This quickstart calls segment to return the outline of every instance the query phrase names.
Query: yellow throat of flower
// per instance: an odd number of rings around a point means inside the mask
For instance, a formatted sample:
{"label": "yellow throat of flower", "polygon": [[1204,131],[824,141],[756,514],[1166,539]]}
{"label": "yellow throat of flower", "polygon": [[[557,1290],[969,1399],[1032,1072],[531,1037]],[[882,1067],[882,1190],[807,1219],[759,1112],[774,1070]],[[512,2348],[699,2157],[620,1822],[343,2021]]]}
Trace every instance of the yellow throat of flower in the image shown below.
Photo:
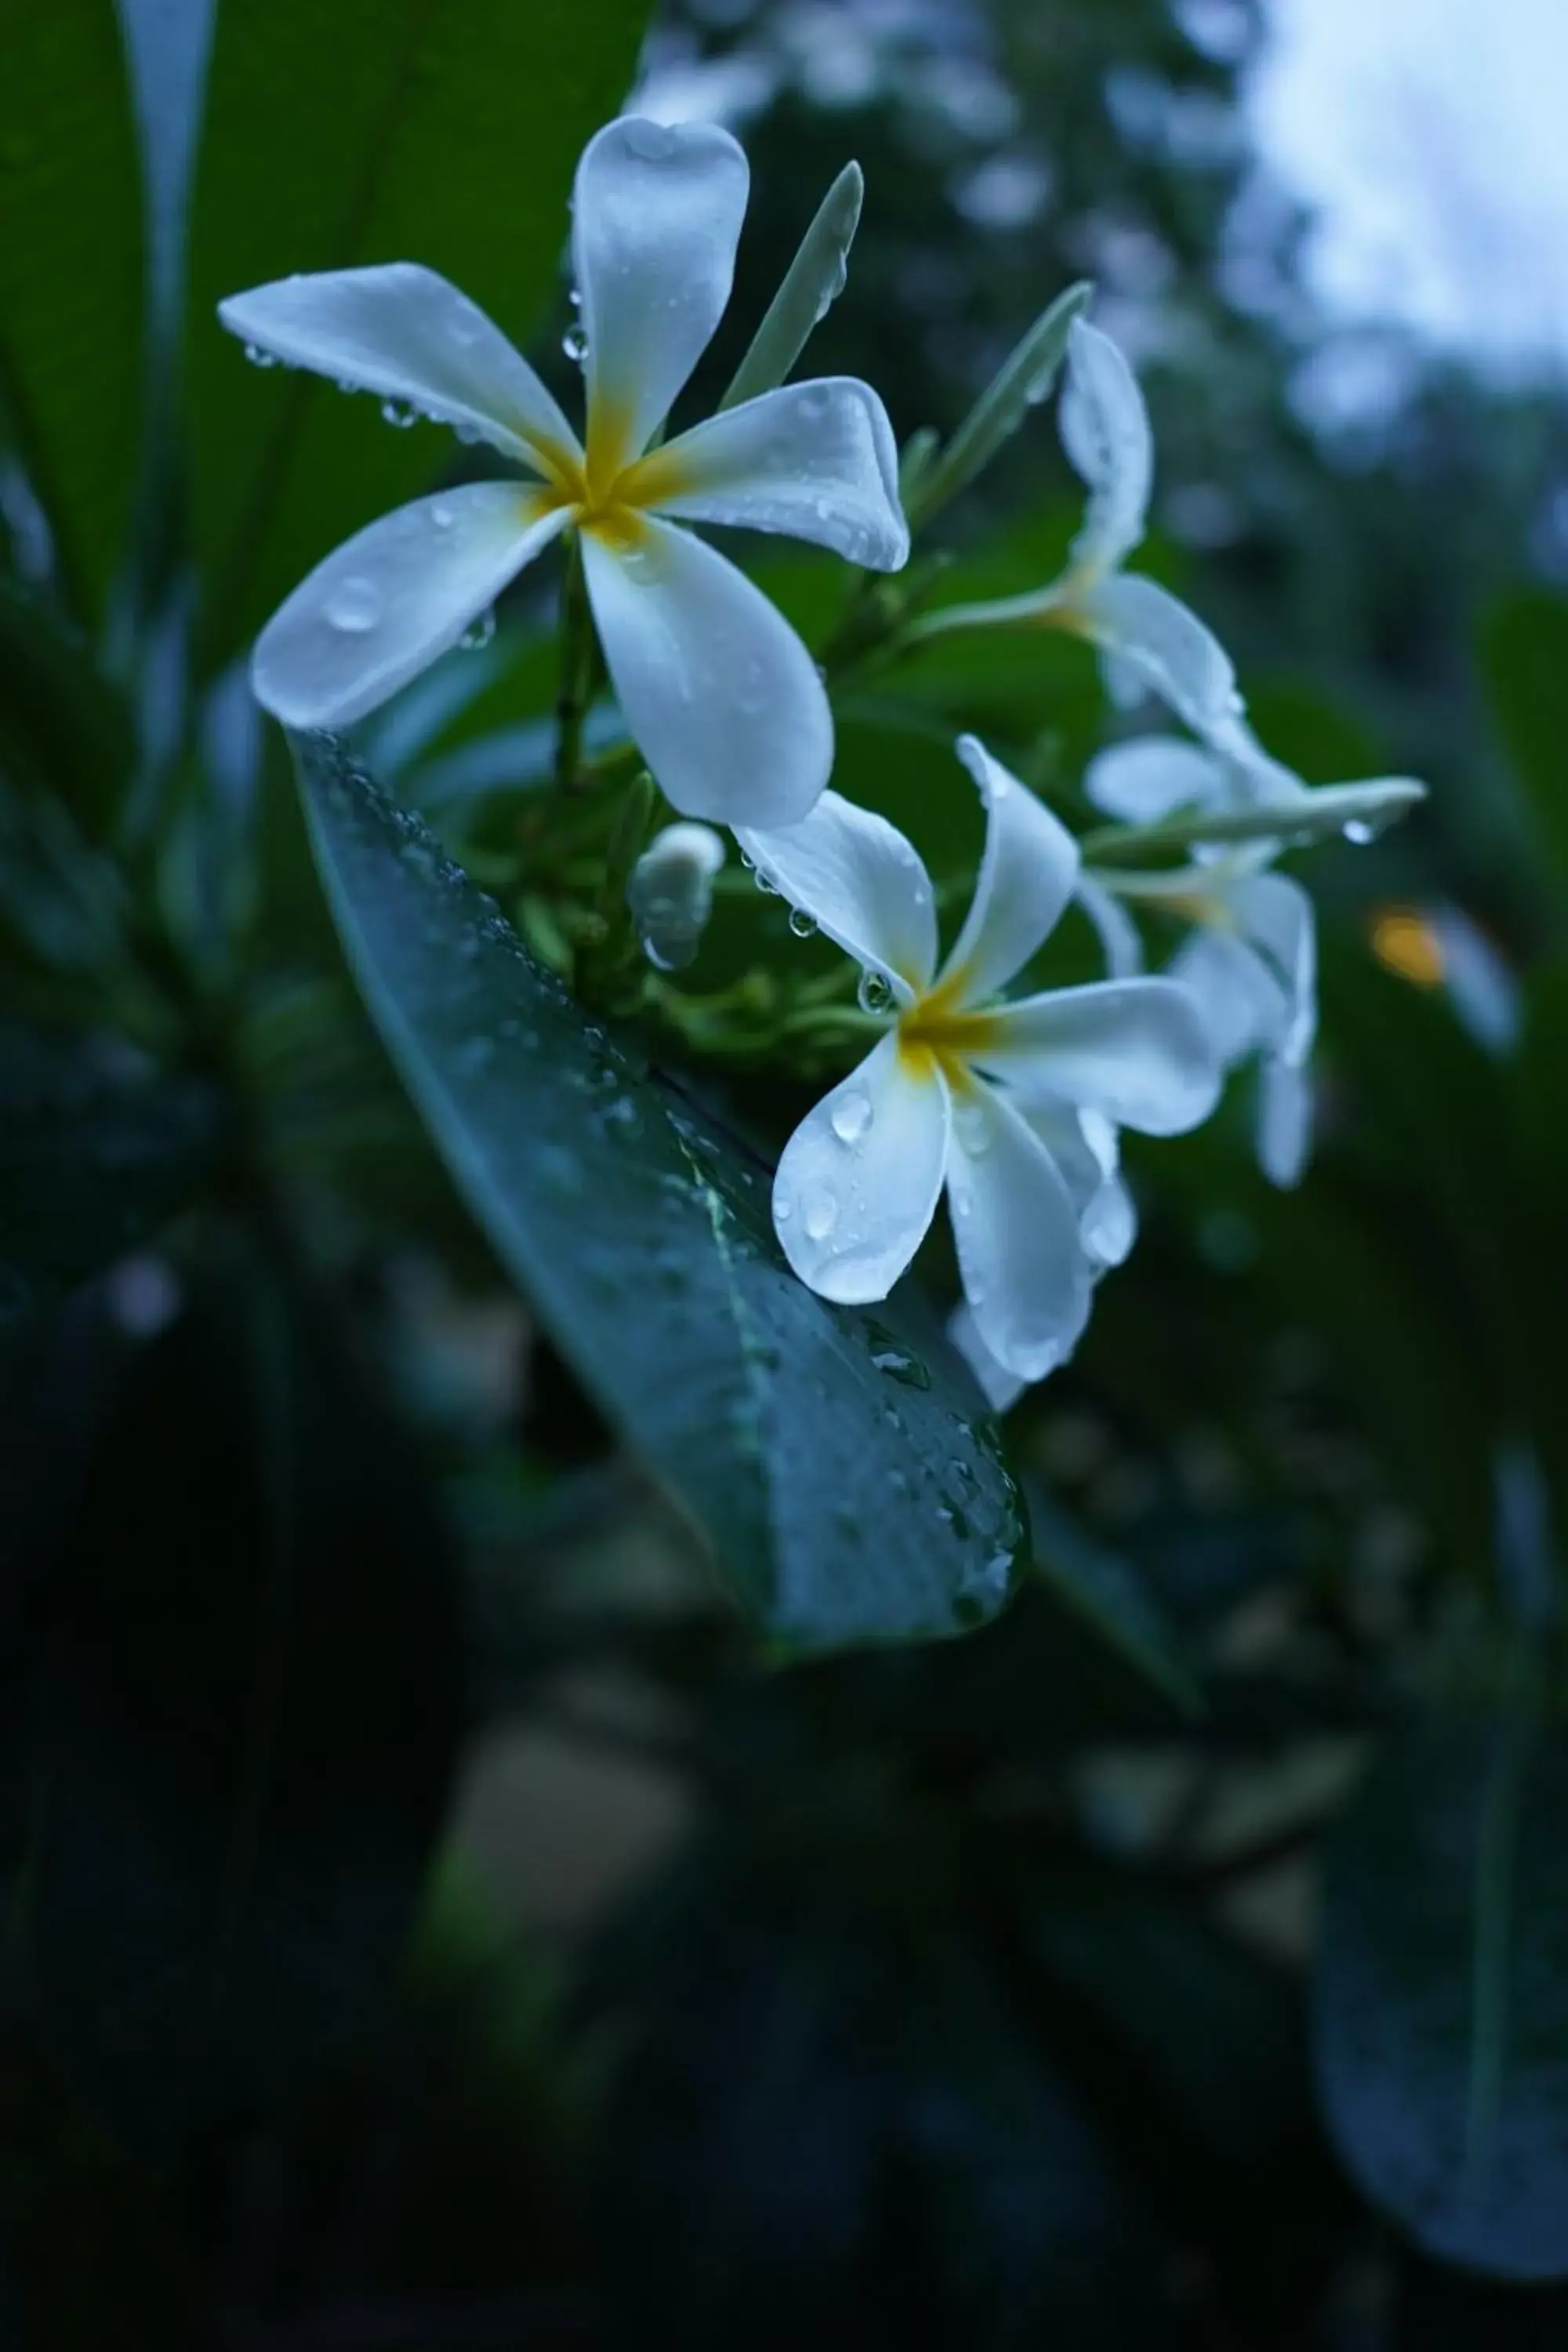
{"label": "yellow throat of flower", "polygon": [[584,456],[537,436],[531,442],[547,475],[540,495],[543,512],[568,507],[572,523],[622,555],[644,551],[649,541],[645,514],[688,486],[688,473],[677,455],[667,447],[632,457],[630,419],[617,404],[600,397],[591,405]]}

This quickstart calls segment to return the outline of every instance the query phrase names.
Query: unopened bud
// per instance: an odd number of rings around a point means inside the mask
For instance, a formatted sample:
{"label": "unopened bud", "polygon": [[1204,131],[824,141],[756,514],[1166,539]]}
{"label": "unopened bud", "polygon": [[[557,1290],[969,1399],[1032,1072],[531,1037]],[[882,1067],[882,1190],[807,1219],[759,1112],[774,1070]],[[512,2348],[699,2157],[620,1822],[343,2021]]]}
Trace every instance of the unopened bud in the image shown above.
{"label": "unopened bud", "polygon": [[699,823],[679,822],[665,828],[638,858],[627,881],[626,894],[648,961],[661,971],[679,970],[692,961],[710,914],[713,880],[725,860],[724,839],[713,829]]}

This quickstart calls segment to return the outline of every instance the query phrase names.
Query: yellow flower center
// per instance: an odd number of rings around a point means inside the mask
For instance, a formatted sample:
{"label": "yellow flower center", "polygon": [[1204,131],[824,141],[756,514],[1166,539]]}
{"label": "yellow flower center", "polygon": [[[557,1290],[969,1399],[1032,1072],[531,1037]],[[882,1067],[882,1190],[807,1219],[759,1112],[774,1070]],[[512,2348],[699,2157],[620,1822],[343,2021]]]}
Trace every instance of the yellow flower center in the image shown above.
{"label": "yellow flower center", "polygon": [[961,971],[921,995],[899,1016],[897,1027],[899,1057],[909,1076],[929,1079],[939,1068],[954,1088],[963,1089],[970,1084],[967,1063],[994,1040],[998,1028],[993,1013],[962,1008],[955,1000],[963,994],[965,976]]}
{"label": "yellow flower center", "polygon": [[570,509],[572,522],[622,555],[645,550],[649,539],[644,513],[688,487],[689,476],[679,458],[668,448],[658,448],[636,458],[627,456],[632,442],[628,418],[616,404],[601,399],[595,403],[588,420],[585,454],[582,455],[541,436],[533,436],[531,443],[547,474],[541,496],[544,512],[563,506]]}

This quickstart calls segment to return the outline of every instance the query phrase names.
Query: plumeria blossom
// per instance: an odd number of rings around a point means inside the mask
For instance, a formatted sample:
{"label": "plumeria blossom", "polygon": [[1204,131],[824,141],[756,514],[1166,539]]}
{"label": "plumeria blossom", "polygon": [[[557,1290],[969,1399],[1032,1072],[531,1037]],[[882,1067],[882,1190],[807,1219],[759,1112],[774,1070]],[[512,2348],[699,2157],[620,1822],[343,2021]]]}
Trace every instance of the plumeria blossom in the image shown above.
{"label": "plumeria blossom", "polygon": [[728,409],[658,446],[649,446],[715,331],[728,300],[749,184],[745,155],[724,130],[626,118],[606,126],[585,149],[576,173],[571,247],[586,344],[584,440],[534,372],[480,309],[434,271],[409,262],[286,278],[226,299],[219,316],[254,351],[411,406],[515,460],[528,478],[467,484],[411,503],[362,530],[321,562],[269,621],[255,649],[251,676],[258,699],[290,727],[344,726],[375,708],[459,639],[511,579],[562,532],[577,532],[593,614],[625,724],[672,803],[688,815],[768,824],[795,822],[812,806],[830,773],[834,733],[826,693],[806,648],[760,589],[682,523],[737,524],[814,541],[870,569],[896,570],[909,554],[891,430],[879,397],[860,381],[838,377],[784,385]]}
{"label": "plumeria blossom", "polygon": [[1093,1273],[1131,1244],[1130,1208],[1114,1171],[1114,1129],[1124,1125],[1163,1135],[1195,1126],[1214,1107],[1221,1079],[1217,1058],[1193,997],[1168,979],[1131,978],[1001,1001],[1000,995],[1052,930],[1079,881],[1079,848],[1060,823],[971,736],[957,746],[986,806],[986,841],[973,899],[958,940],[940,970],[932,885],[915,849],[893,825],[828,791],[805,822],[782,831],[741,831],[741,845],[765,880],[860,964],[887,1009],[887,1030],[863,1062],[808,1114],[784,1149],[772,1195],[776,1231],[793,1268],[816,1292],[841,1302],[881,1299],[910,1263],[947,1188],[966,1301],[989,1356],[1022,1381],[1040,1379],[1069,1352],[1088,1318]]}
{"label": "plumeria blossom", "polygon": [[[1288,1186],[1300,1180],[1310,1143],[1310,1099],[1308,1066],[1317,1030],[1316,930],[1312,901],[1299,883],[1268,869],[1283,842],[1268,839],[1195,852],[1191,865],[1167,873],[1086,875],[1079,882],[1079,898],[1101,932],[1111,971],[1124,977],[1142,970],[1142,947],[1126,904],[1155,906],[1194,925],[1167,971],[1191,992],[1225,1066],[1260,1056],[1258,1147],[1262,1166],[1274,1182]],[[1246,730],[1232,729],[1226,751],[1160,734],[1113,746],[1093,760],[1085,776],[1085,794],[1104,813],[1134,825],[1157,824],[1184,809],[1210,812],[1279,807],[1282,836],[1312,803],[1311,789],[1263,751]]]}
{"label": "plumeria blossom", "polygon": [[1069,328],[1058,421],[1064,449],[1089,492],[1084,520],[1062,574],[1046,588],[1006,599],[939,608],[910,633],[915,637],[971,626],[1036,624],[1076,635],[1099,647],[1112,698],[1129,704],[1152,692],[1198,733],[1215,731],[1233,721],[1242,707],[1231,660],[1205,625],[1168,590],[1124,566],[1144,536],[1152,483],[1153,450],[1149,416],[1134,374],[1116,343],[1087,321],[1077,318]]}

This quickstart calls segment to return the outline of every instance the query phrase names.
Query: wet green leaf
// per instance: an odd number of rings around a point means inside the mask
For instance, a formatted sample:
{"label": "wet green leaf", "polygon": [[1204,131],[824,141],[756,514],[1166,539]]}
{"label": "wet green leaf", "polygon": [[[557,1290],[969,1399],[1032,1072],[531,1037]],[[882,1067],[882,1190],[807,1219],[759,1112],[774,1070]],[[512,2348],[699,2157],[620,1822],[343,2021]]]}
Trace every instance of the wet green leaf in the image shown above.
{"label": "wet green leaf", "polygon": [[1345,1821],[1332,1855],[1316,1999],[1319,2075],[1331,2132],[1360,2185],[1430,2252],[1452,2263],[1522,2281],[1568,2277],[1568,1744],[1527,1714],[1436,1722],[1407,1731],[1380,1761]]}
{"label": "wet green leaf", "polygon": [[734,1589],[773,1636],[803,1648],[959,1632],[994,1615],[1012,1593],[1021,1530],[1018,1498],[966,1372],[912,1299],[869,1313],[828,1306],[788,1272],[771,1229],[768,1171],[584,1016],[407,811],[398,810],[327,738],[299,743],[301,782],[320,866],[349,960],[387,1047],[468,1204],[595,1398],[704,1528]]}

